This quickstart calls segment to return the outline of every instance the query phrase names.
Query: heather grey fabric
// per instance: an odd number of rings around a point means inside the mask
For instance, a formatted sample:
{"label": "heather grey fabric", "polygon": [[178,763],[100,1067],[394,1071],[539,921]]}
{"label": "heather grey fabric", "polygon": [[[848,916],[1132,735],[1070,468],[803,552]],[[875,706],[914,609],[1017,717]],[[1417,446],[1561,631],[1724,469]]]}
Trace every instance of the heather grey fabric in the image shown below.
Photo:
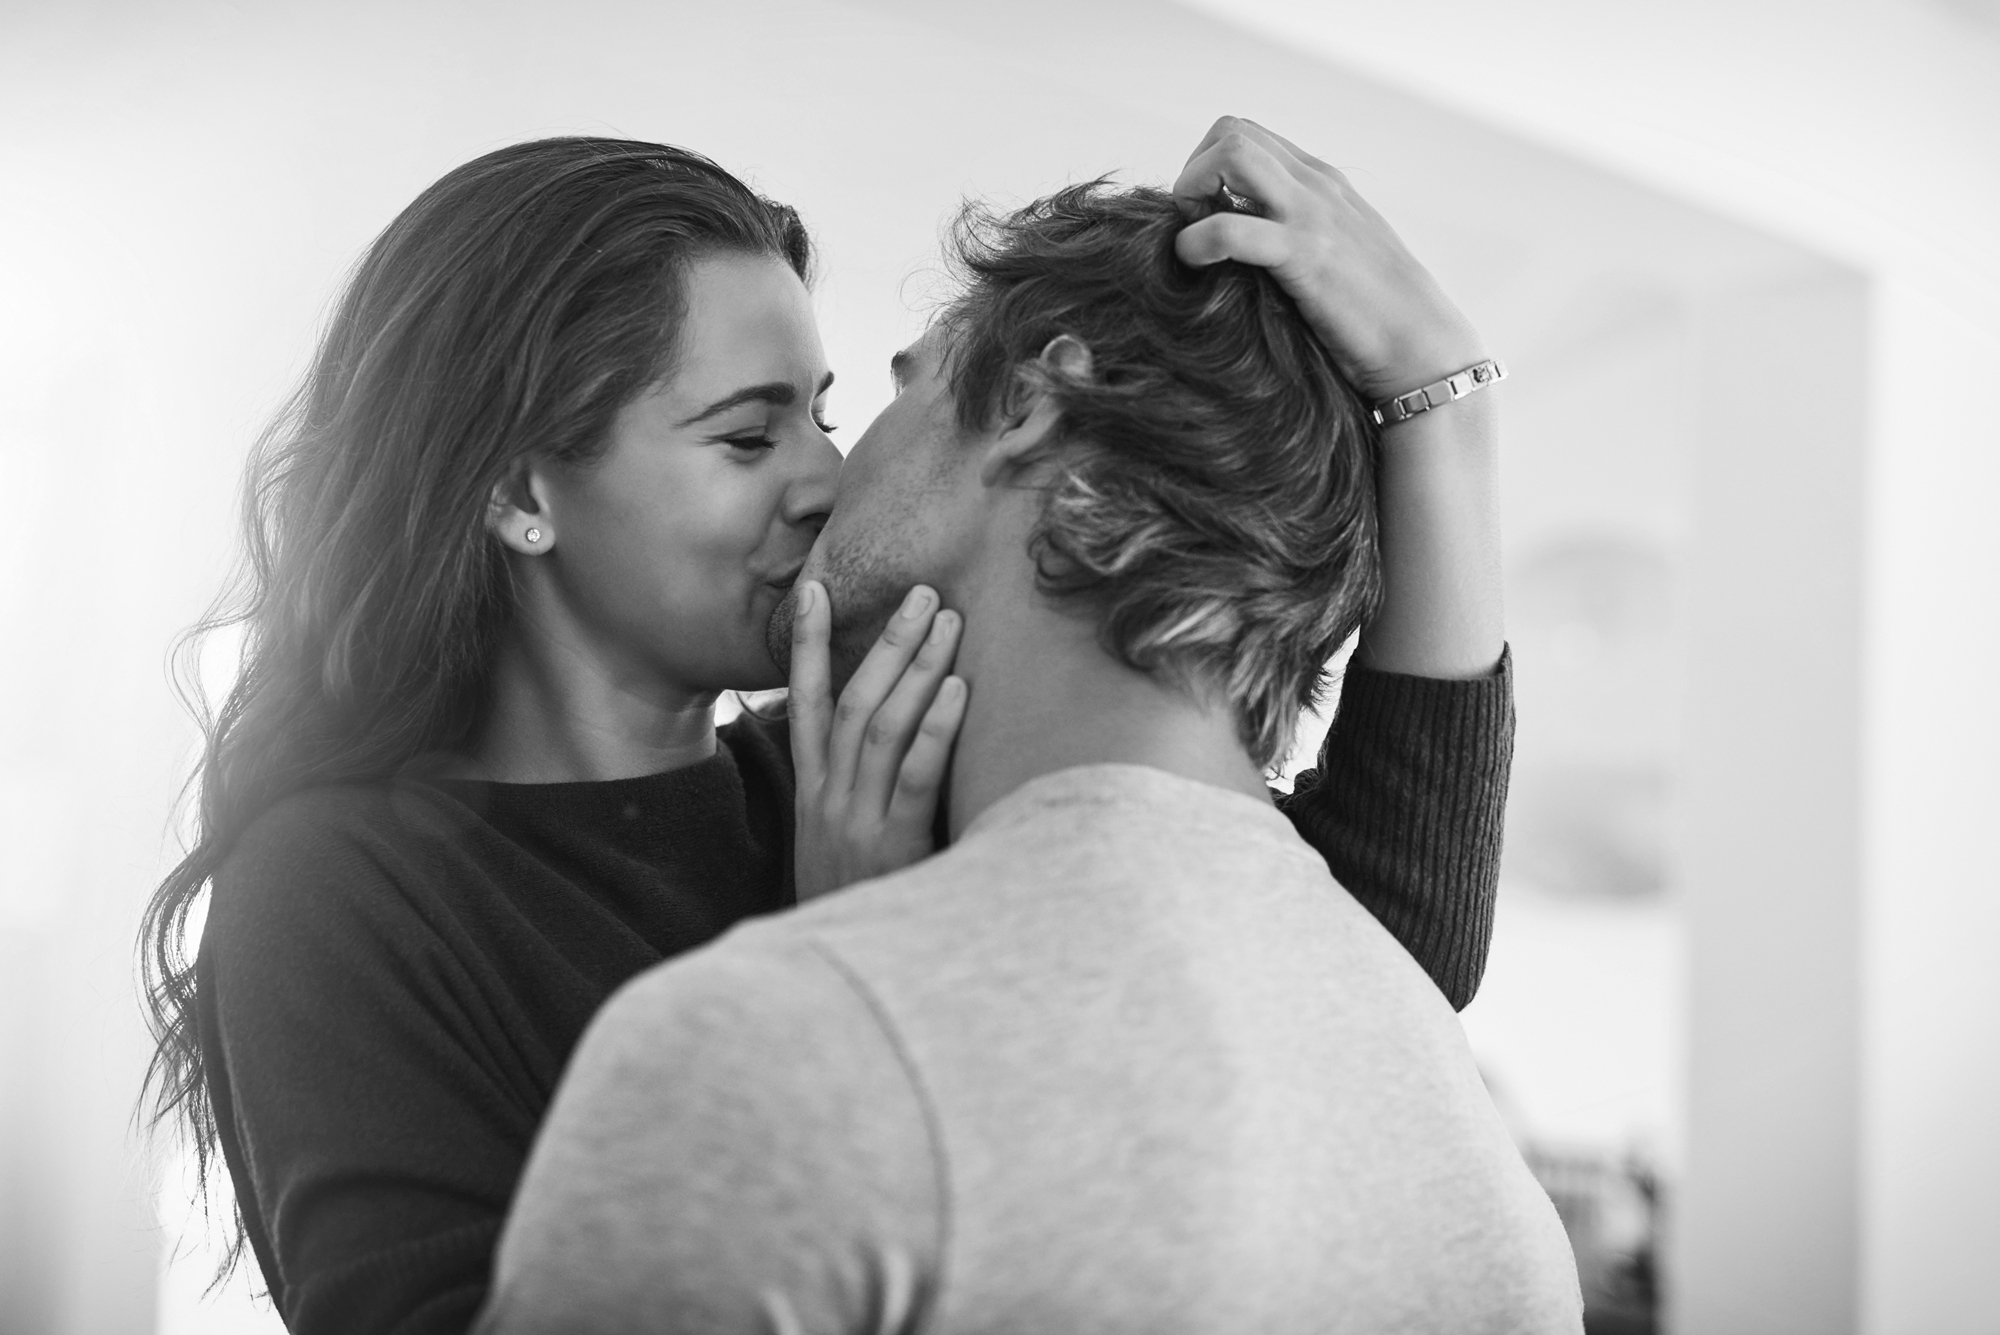
{"label": "heather grey fabric", "polygon": [[538,1140],[500,1248],[485,1332],[869,1332],[1186,1335],[1580,1330],[1576,1269],[1557,1218],[1496,1118],[1451,1009],[1425,974],[1267,803],[1137,766],[1074,768],[1030,783],[983,814],[952,849],[918,866],[736,929],[712,946],[647,972],[619,993],[591,1026]]}

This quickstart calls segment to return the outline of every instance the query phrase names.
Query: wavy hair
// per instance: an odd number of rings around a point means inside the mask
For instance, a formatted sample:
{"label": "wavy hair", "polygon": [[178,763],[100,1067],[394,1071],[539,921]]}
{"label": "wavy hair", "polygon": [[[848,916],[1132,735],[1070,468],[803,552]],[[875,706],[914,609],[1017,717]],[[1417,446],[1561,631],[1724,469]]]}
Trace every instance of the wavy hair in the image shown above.
{"label": "wavy hair", "polygon": [[[210,1181],[217,1134],[196,1019],[198,974],[186,948],[191,916],[242,833],[285,796],[315,785],[386,779],[425,755],[462,747],[478,723],[490,660],[513,603],[507,564],[485,521],[493,492],[537,458],[587,464],[600,454],[616,412],[671,369],[688,265],[710,253],[771,254],[808,279],[812,246],[796,212],[759,196],[709,159],[677,147],[579,136],[514,144],[464,164],[429,187],[374,240],[351,275],[301,384],[254,448],[243,499],[245,556],[238,578],[176,648],[181,688],[202,729],[205,747],[191,781],[196,821],[190,848],[152,895],[140,931],[141,973],[155,1046],[140,1104],[149,1129],[177,1121],[191,1143],[202,1188]],[[227,626],[244,631],[238,676],[218,711],[208,711],[195,666],[202,639]],[[242,1252],[241,1214],[224,1273]]]}
{"label": "wavy hair", "polygon": [[[965,286],[941,315],[949,341],[948,371],[962,427],[984,430],[1026,391],[1053,395],[1061,420],[1049,453],[1055,470],[1033,540],[1040,586],[1051,594],[1086,600],[1100,616],[1100,642],[1123,663],[1193,690],[1217,690],[1228,700],[1245,750],[1268,769],[1288,751],[1300,712],[1322,699],[1328,659],[1378,606],[1381,586],[1374,490],[1376,433],[1359,399],[1278,283],[1264,270],[1227,261],[1197,270],[1178,261],[1173,240],[1185,222],[1167,191],[1116,187],[1102,179],[1068,188],[1005,215],[968,204],[949,231],[948,255]],[[1065,375],[1037,359],[1048,342],[1066,334],[1092,354],[1087,374]]]}

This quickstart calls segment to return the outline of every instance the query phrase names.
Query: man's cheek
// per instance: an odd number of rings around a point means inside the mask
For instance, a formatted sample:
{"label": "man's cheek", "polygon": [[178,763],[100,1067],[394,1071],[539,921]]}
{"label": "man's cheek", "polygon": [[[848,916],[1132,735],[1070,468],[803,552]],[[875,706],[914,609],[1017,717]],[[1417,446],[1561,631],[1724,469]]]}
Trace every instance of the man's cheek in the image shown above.
{"label": "man's cheek", "polygon": [[855,646],[836,634],[830,648],[830,671],[833,693],[836,699],[858,670],[869,646],[866,642]]}
{"label": "man's cheek", "polygon": [[840,616],[836,604],[836,618],[830,645],[831,670],[837,692],[844,687],[875,644],[900,605],[902,596],[899,592],[885,609],[879,599],[873,600],[874,605],[851,615]]}
{"label": "man's cheek", "polygon": [[896,611],[908,589],[896,586],[885,567],[872,563],[862,571],[835,568],[829,572],[828,590],[831,603],[832,631],[830,646],[831,667],[838,690],[860,665]]}

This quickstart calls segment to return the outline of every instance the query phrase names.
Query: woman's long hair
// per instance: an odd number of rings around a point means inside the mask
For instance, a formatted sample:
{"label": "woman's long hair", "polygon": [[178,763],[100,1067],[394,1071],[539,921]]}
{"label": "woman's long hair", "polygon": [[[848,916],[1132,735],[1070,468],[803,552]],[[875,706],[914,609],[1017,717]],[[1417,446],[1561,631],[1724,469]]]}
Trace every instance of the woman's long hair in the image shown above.
{"label": "woman's long hair", "polygon": [[[242,833],[277,802],[312,785],[386,779],[421,755],[465,746],[479,716],[489,663],[512,603],[507,564],[485,524],[493,492],[537,458],[587,463],[601,450],[615,412],[670,369],[683,307],[683,276],[690,262],[714,252],[769,253],[807,278],[811,244],[795,211],[762,198],[705,157],[666,145],[598,138],[553,138],[500,149],[454,170],[420,195],[371,245],[351,277],[301,385],[255,447],[244,482],[245,559],[235,582],[179,644],[183,692],[204,732],[191,848],[153,894],[140,931],[141,972],[156,1049],[146,1074],[141,1114],[153,1130],[178,1121],[194,1151],[198,1181],[207,1188],[216,1147],[215,1117],[199,1049],[189,918]],[[242,627],[239,674],[218,711],[209,711],[191,667],[207,634]],[[242,1251],[239,1228],[224,1270]]]}

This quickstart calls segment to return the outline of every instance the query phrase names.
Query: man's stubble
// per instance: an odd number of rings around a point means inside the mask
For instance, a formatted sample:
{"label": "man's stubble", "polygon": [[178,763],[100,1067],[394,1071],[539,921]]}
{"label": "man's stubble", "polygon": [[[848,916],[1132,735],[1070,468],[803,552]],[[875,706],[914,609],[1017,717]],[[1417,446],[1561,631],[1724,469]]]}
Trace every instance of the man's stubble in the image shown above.
{"label": "man's stubble", "polygon": [[[880,559],[845,560],[837,553],[829,553],[810,573],[827,592],[832,614],[831,670],[836,696],[850,679],[899,606],[907,589]],[[789,678],[798,594],[795,586],[778,602],[767,625],[767,646],[773,661]]]}

